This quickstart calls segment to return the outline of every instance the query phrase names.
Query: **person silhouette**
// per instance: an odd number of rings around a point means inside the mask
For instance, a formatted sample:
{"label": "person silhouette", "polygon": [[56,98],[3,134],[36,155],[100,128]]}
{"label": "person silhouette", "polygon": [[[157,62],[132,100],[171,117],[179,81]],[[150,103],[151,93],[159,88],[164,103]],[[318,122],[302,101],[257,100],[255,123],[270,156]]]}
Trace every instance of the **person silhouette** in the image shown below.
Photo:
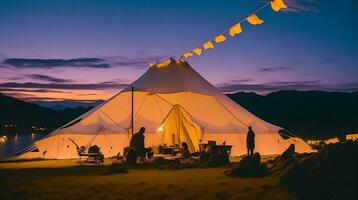
{"label": "person silhouette", "polygon": [[249,129],[247,135],[246,140],[247,152],[248,156],[252,157],[254,152],[255,144],[255,135],[254,131],[253,131],[251,126],[249,126],[248,129]]}
{"label": "person silhouette", "polygon": [[190,158],[190,153],[189,148],[187,142],[182,142],[183,151],[182,154],[184,158]]}
{"label": "person silhouette", "polygon": [[142,159],[144,159],[146,154],[144,141],[145,139],[144,132],[145,134],[145,128],[143,127],[141,127],[139,131],[133,135],[130,141],[129,150],[127,157],[127,159],[129,162],[130,163],[136,163],[137,157],[140,157]]}

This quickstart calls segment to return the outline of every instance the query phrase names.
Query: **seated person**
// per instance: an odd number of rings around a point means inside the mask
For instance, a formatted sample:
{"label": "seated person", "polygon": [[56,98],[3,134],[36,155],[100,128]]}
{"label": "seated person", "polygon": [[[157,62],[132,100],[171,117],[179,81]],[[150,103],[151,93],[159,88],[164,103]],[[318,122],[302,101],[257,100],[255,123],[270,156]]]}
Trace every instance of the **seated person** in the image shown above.
{"label": "seated person", "polygon": [[183,150],[182,154],[184,158],[190,158],[191,155],[190,154],[189,148],[187,143],[185,142],[182,143]]}
{"label": "seated person", "polygon": [[104,162],[104,155],[100,150],[99,153],[97,157],[98,158],[98,162],[99,164],[103,164]]}
{"label": "seated person", "polygon": [[229,164],[229,156],[228,152],[224,149],[218,149],[218,147],[213,143],[207,145],[209,146],[204,150],[206,151],[201,152],[199,159],[199,162],[204,164],[208,166],[213,166],[211,167],[219,166],[227,164]]}
{"label": "seated person", "polygon": [[146,154],[148,159],[151,160],[154,158],[154,153],[153,148],[150,147],[146,149]]}

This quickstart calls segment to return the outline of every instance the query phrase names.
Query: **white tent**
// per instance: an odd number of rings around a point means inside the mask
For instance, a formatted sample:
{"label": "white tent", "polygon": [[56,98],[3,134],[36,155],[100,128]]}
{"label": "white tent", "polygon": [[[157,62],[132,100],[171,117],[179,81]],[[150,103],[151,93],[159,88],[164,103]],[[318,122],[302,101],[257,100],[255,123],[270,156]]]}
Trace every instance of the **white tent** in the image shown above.
{"label": "white tent", "polygon": [[106,157],[116,156],[118,152],[123,152],[123,148],[128,146],[131,136],[130,132],[131,120],[131,109],[132,101],[131,88],[134,88],[133,100],[134,110],[134,132],[141,127],[146,127],[145,140],[146,146],[157,146],[165,144],[170,145],[185,141],[189,144],[190,150],[195,152],[199,147],[199,143],[213,140],[219,143],[226,142],[227,145],[233,145],[232,155],[241,155],[246,153],[246,133],[250,125],[256,134],[256,146],[255,151],[265,155],[282,153],[291,143],[295,143],[297,152],[312,152],[310,146],[300,139],[292,137],[285,140],[278,132],[283,129],[264,121],[251,113],[220,92],[200,75],[186,62],[170,59],[159,64],[151,66],[142,76],[120,92],[104,103],[38,141],[25,153],[21,154],[18,158],[32,158],[36,157],[60,159],[77,158],[78,156],[75,146],[69,139],[70,138],[81,146],[98,145]]}

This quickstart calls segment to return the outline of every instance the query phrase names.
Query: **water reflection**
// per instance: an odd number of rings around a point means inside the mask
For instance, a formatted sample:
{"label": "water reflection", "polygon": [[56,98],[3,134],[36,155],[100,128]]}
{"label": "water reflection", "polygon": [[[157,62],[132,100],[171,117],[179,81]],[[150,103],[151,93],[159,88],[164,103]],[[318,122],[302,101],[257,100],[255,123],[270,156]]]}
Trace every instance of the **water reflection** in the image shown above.
{"label": "water reflection", "polygon": [[6,135],[7,137],[7,141],[3,143],[0,143],[0,157],[4,157],[9,156],[27,147],[39,139],[40,139],[46,135],[47,134],[41,133],[33,133],[31,134],[22,134],[10,135]]}

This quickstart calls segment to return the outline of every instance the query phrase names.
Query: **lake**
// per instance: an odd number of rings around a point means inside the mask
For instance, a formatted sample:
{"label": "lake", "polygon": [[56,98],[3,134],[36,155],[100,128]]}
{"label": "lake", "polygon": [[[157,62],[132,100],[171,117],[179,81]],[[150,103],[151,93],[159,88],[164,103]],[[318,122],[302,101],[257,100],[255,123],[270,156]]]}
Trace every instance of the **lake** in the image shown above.
{"label": "lake", "polygon": [[7,137],[7,141],[3,143],[0,143],[0,158],[10,156],[29,146],[36,141],[40,139],[46,135],[45,133],[37,133],[33,134],[18,134],[17,136],[13,135],[6,135]]}

